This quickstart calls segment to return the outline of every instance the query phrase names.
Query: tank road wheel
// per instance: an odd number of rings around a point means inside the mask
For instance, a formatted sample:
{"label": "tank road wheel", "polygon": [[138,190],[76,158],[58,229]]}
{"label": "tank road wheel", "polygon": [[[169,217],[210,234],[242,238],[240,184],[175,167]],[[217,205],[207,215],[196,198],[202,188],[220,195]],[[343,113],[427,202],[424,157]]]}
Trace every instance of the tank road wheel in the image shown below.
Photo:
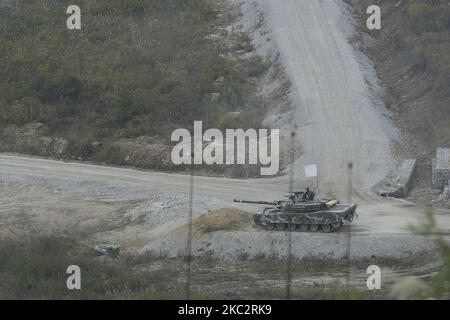
{"label": "tank road wheel", "polygon": [[275,230],[276,226],[276,224],[274,223],[269,223],[267,226],[268,229],[271,230]]}
{"label": "tank road wheel", "polygon": [[276,223],[276,229],[277,231],[281,231],[285,230],[286,226],[286,225],[282,223],[278,223],[277,225]]}
{"label": "tank road wheel", "polygon": [[297,229],[297,225],[293,223],[289,223],[288,226],[287,224],[288,230],[293,231],[295,231]]}
{"label": "tank road wheel", "polygon": [[339,228],[343,225],[341,224],[343,223],[340,222],[332,224],[333,231],[334,230],[340,229]]}
{"label": "tank road wheel", "polygon": [[325,224],[327,225],[322,225],[322,227],[321,227],[323,232],[325,233],[329,233],[333,231],[333,228],[331,224]]}
{"label": "tank road wheel", "polygon": [[260,215],[254,215],[254,223],[259,226],[261,226],[262,222],[262,219]]}
{"label": "tank road wheel", "polygon": [[309,230],[312,232],[317,232],[319,230],[319,226],[315,224],[311,224],[313,225],[309,225]]}
{"label": "tank road wheel", "polygon": [[304,232],[308,231],[309,227],[307,224],[303,224],[299,226],[299,230],[302,232]]}

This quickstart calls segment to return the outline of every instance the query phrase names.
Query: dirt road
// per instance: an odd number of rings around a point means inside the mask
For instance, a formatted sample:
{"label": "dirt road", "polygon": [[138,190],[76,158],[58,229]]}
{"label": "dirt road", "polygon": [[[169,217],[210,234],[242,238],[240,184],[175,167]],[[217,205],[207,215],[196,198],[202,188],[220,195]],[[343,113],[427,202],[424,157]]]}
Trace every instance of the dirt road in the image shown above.
{"label": "dirt road", "polygon": [[[185,194],[184,199],[166,199],[162,205],[171,205],[179,201],[187,209],[190,184],[190,176],[143,171],[123,168],[100,166],[88,164],[64,162],[11,155],[0,154],[0,177],[6,181],[27,185],[31,184],[56,187],[62,189],[61,184],[68,192],[72,191],[80,194],[78,202],[83,202],[83,194],[93,196],[97,190],[101,190],[103,195],[115,195],[119,198],[130,199],[143,198],[152,193]],[[194,203],[194,211],[200,214],[210,210],[215,210],[226,207],[241,206],[232,202],[233,198],[264,199],[281,199],[286,191],[287,185],[279,181],[273,181],[269,179],[253,180],[241,180],[222,178],[201,177],[195,176],[194,181],[194,199],[199,200]],[[425,209],[420,208],[413,204],[395,200],[357,197],[359,219],[354,224],[352,231],[353,236],[389,236],[410,235],[409,226],[418,223],[424,216]],[[450,215],[445,212],[437,212],[437,222],[443,233],[450,232]],[[41,199],[38,194],[31,194],[21,195],[21,205],[26,198],[46,203],[49,199]],[[185,223],[187,213],[180,210],[178,218],[175,212],[170,223],[177,221]],[[243,207],[250,212],[258,212],[261,208],[249,205]],[[314,235],[308,234],[308,237],[314,236],[325,239],[324,235]],[[11,195],[7,194],[6,198],[10,199]],[[144,193],[139,197],[139,191]],[[346,234],[345,230],[339,234]]]}
{"label": "dirt road", "polygon": [[[158,192],[189,193],[190,183],[190,176],[186,175],[144,171],[115,167],[99,166],[81,163],[73,163],[1,154],[0,159],[0,171],[5,171],[44,177],[60,177],[80,179],[118,185],[137,186],[142,187],[146,190]],[[264,180],[242,180],[195,176],[194,181],[194,194],[231,201],[237,197],[246,198],[260,198],[265,199],[282,198],[288,190],[288,186],[279,180],[275,185]]]}
{"label": "dirt road", "polygon": [[345,195],[342,186],[347,186],[349,179],[348,164],[353,162],[353,184],[356,190],[367,190],[383,178],[394,162],[390,145],[393,139],[398,139],[397,132],[386,117],[381,114],[386,113],[378,93],[377,80],[370,63],[359,53],[355,50],[349,42],[353,34],[354,23],[343,2],[336,0],[315,1],[305,0],[286,0],[282,1],[260,0],[259,5],[267,20],[268,29],[272,31],[278,50],[281,54],[281,62],[287,71],[292,84],[291,97],[294,102],[295,111],[284,119],[292,123],[301,142],[304,152],[296,167],[297,176],[301,178],[303,174],[303,165],[318,163],[321,190],[341,197]]}

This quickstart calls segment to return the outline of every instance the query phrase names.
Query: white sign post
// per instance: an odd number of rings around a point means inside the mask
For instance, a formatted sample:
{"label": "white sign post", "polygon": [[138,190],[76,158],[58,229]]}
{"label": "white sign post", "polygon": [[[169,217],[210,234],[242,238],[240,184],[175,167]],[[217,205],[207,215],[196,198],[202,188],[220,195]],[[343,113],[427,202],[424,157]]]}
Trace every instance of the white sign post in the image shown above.
{"label": "white sign post", "polygon": [[316,178],[316,193],[318,193],[319,189],[318,172],[317,166],[318,165],[315,164],[311,165],[305,166],[305,176],[308,178]]}
{"label": "white sign post", "polygon": [[305,166],[305,173],[306,177],[310,178],[312,177],[316,177],[318,176],[317,171],[317,167],[314,163],[314,165],[311,165]]}

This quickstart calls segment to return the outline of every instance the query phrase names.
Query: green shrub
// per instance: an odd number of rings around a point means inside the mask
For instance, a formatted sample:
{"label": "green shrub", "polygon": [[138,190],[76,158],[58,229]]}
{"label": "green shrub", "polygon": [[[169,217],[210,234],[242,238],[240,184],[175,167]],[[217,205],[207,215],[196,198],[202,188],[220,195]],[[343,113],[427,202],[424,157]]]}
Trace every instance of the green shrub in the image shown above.
{"label": "green shrub", "polygon": [[[67,0],[17,0],[17,6],[0,11],[0,109],[0,124],[11,123],[20,125],[32,121],[41,121],[56,130],[58,134],[68,138],[69,133],[80,126],[93,128],[93,136],[83,136],[84,132],[79,130],[79,140],[127,137],[164,132],[175,126],[187,126],[195,120],[205,120],[213,127],[221,127],[224,112],[246,106],[249,96],[246,80],[246,70],[242,70],[232,61],[223,57],[220,46],[207,37],[217,24],[217,0],[135,0],[125,1],[81,0],[77,3],[82,9],[82,31],[70,31],[65,28],[65,8],[72,3]],[[238,45],[247,50],[251,49],[250,37],[242,32]],[[207,97],[212,93],[219,93],[222,99],[214,103],[208,102]],[[83,157],[90,152],[78,143],[72,148],[79,150]],[[228,80],[222,85],[216,85],[215,80],[222,76]],[[257,67],[249,72],[253,74],[261,72]],[[31,99],[33,103],[25,103],[23,99]]]}
{"label": "green shrub", "polygon": [[70,141],[68,145],[67,152],[71,157],[76,158],[81,158],[82,160],[86,160],[90,158],[93,154],[94,153],[94,149],[92,144],[93,140],[87,140],[83,139],[81,140],[76,140]]}
{"label": "green shrub", "polygon": [[408,50],[424,63],[436,76],[436,80],[435,92],[440,95],[450,96],[450,54],[449,56],[450,48],[449,38],[450,30],[450,7],[447,0],[416,0],[411,2],[407,5],[404,17],[405,21],[401,23],[401,33]]}
{"label": "green shrub", "polygon": [[[170,286],[174,287],[177,274],[169,266],[162,271],[147,272],[133,269],[135,265],[134,259],[125,255],[115,259],[100,260],[95,258],[93,249],[80,246],[75,240],[66,238],[40,238],[27,241],[0,241],[0,299],[107,299],[142,298],[147,299],[180,298],[179,293],[171,291]],[[71,291],[67,289],[66,281],[69,276],[66,272],[69,265],[78,265],[81,270],[81,283],[82,289]]]}

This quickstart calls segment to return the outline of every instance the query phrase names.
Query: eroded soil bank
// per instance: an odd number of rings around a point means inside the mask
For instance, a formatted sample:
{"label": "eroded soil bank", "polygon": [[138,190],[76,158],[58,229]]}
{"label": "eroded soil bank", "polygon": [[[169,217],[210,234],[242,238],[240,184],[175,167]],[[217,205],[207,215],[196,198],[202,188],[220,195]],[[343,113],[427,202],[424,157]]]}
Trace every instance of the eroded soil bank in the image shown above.
{"label": "eroded soil bank", "polygon": [[[408,200],[423,204],[429,204],[438,198],[439,194],[431,191],[431,161],[435,156],[438,147],[450,147],[450,120],[448,109],[450,102],[449,82],[450,68],[448,64],[448,49],[449,39],[445,24],[439,25],[439,21],[446,21],[445,15],[449,15],[448,1],[436,1],[432,3],[422,3],[411,1],[392,1],[384,0],[377,3],[382,11],[382,29],[371,31],[364,29],[359,39],[354,44],[358,47],[372,60],[385,92],[386,105],[402,135],[403,143],[394,147],[398,158],[418,159],[417,179]],[[359,26],[365,26],[366,9],[373,2],[365,1],[350,1],[357,12]]]}

